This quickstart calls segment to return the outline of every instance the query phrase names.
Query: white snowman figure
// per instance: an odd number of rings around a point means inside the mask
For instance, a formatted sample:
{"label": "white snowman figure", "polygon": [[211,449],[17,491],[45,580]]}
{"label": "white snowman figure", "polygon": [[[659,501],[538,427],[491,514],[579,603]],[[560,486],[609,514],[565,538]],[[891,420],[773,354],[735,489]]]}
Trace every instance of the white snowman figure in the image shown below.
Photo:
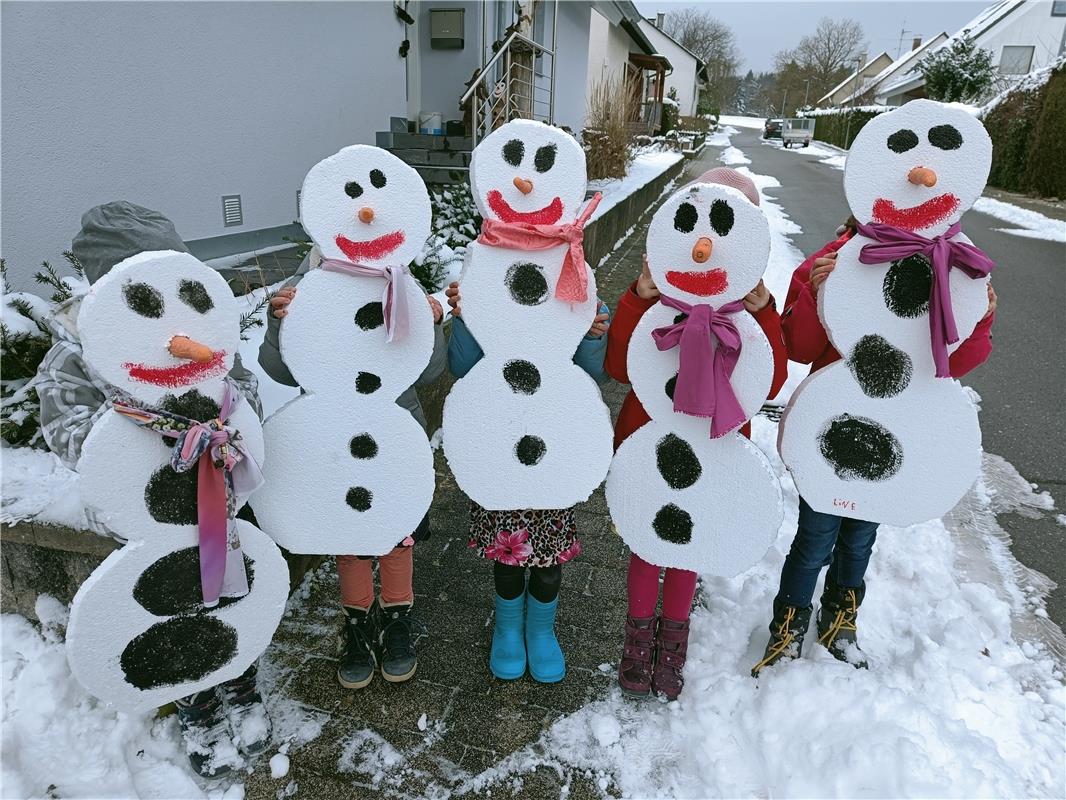
{"label": "white snowman figure", "polygon": [[498,128],[478,145],[472,156],[470,175],[473,197],[484,219],[481,240],[470,244],[462,276],[463,318],[485,355],[450,391],[443,412],[443,447],[458,484],[469,497],[486,509],[559,509],[586,500],[605,477],[613,451],[610,416],[594,381],[571,360],[597,313],[595,280],[576,242],[593,205],[580,214],[586,186],[585,154],[572,135],[534,120],[515,120]]}
{"label": "white snowman figure", "polygon": [[424,293],[407,269],[430,234],[431,208],[427,190],[418,173],[389,152],[372,146],[354,144],[316,164],[306,176],[301,193],[301,222],[324,259],[303,278],[279,331],[282,357],[304,392],[272,415],[264,425],[267,447],[266,482],[253,504],[260,525],[283,547],[299,554],[385,555],[416,528],[430,506],[434,487],[432,452],[424,430],[395,399],[417,379],[431,358],[434,340],[433,315]]}
{"label": "white snowman figure", "polygon": [[[82,585],[74,598],[67,635],[67,654],[74,676],[90,693],[127,711],[144,711],[237,677],[266,649],[279,622],[288,596],[288,568],[275,543],[250,523],[232,518],[250,484],[241,477],[256,477],[263,458],[262,430],[255,412],[225,380],[239,346],[239,308],[224,278],[186,252],[152,251],[129,257],[96,282],[81,304],[78,321],[85,359],[119,394],[88,435],[78,466],[82,499],[108,527],[129,542],[106,559]],[[208,423],[189,431],[181,450],[192,450],[195,433],[212,435],[212,446],[184,472],[173,469],[174,433],[195,423]],[[228,481],[214,460],[229,459],[233,468]]]}
{"label": "white snowman figure", "polygon": [[[721,184],[699,183],[684,188],[661,205],[649,225],[646,250],[650,274],[663,296],[638,322],[628,347],[627,368],[632,387],[651,420],[628,437],[617,450],[607,481],[606,497],[616,528],[631,550],[651,564],[731,577],[749,568],[763,556],[775,537],[784,513],[778,481],[764,454],[737,430],[762,408],[773,378],[773,353],[765,334],[740,301],[760,280],[769,256],[770,236],[766,215],[739,190]],[[680,393],[701,391],[687,371],[702,365],[714,371],[714,403],[698,415],[681,411]],[[724,367],[728,360],[735,362],[730,375]],[[710,331],[700,320],[711,321]]]}
{"label": "white snowman figure", "polygon": [[983,191],[991,161],[992,144],[981,122],[969,114],[934,101],[918,100],[871,120],[857,136],[846,162],[844,187],[852,212],[861,225],[857,234],[839,250],[836,267],[818,294],[818,312],[830,339],[843,358],[809,376],[795,391],[780,425],[779,450],[803,497],[815,511],[902,526],[937,518],[951,510],[973,484],[980,470],[981,438],[977,410],[959,383],[948,376],[948,354],[968,337],[987,310],[987,275],[993,264],[958,231],[958,220]]}

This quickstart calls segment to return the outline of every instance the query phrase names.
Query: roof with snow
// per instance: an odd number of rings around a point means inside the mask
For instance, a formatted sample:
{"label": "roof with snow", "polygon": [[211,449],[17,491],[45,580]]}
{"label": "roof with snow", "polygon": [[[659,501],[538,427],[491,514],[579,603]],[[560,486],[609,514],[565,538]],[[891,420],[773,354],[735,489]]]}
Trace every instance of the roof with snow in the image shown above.
{"label": "roof with snow", "polygon": [[841,101],[842,105],[867,92],[876,88],[883,83],[905,73],[917,65],[923,55],[937,48],[949,39],[947,32],[941,32],[898,58],[894,62],[868,81],[864,81],[862,87],[850,94]]}
{"label": "roof with snow", "polygon": [[839,91],[845,88],[848,83],[853,80],[868,66],[872,63],[883,57],[890,58],[885,51],[872,58],[867,59],[860,68],[854,71],[837,85],[816,101],[820,103],[830,98]]}

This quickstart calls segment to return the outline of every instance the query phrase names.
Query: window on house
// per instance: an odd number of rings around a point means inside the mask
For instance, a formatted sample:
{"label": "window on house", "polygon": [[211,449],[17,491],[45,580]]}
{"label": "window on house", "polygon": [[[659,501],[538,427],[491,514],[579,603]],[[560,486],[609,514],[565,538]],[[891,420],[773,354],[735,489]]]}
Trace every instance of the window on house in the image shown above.
{"label": "window on house", "polygon": [[1034,46],[1003,46],[1001,55],[1000,68],[1001,74],[1024,74],[1029,73],[1034,53]]}
{"label": "window on house", "polygon": [[1051,16],[1066,16],[1066,2],[1054,1],[1052,4]]}

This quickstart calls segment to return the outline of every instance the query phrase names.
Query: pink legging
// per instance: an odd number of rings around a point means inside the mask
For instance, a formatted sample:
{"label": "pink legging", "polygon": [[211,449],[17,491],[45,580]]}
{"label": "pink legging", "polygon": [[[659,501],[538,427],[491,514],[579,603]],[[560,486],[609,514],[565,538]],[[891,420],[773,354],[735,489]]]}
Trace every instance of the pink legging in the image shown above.
{"label": "pink legging", "polygon": [[[654,616],[659,594],[659,585],[660,567],[648,563],[635,554],[631,554],[628,570],[627,584],[628,588],[628,612],[632,618],[648,618]],[[692,571],[667,567],[663,584],[662,615],[669,620],[681,622],[688,619],[695,594],[697,582],[697,574]]]}
{"label": "pink legging", "polygon": [[[413,547],[398,546],[387,554],[378,558],[381,589],[381,603],[385,606],[413,602]],[[336,560],[343,606],[367,610],[373,604],[375,596],[372,559],[364,559],[354,556],[337,556]]]}

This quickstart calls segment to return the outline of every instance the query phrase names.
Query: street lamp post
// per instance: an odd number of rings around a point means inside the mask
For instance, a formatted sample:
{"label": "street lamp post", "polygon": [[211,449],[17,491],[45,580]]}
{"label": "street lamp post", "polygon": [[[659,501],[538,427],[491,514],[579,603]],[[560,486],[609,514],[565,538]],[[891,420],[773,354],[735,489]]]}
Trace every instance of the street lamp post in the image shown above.
{"label": "street lamp post", "polygon": [[806,108],[808,104],[809,89],[810,81],[809,77],[805,82],[804,108]]}
{"label": "street lamp post", "polygon": [[781,114],[783,120],[785,116],[785,110],[787,99],[788,89],[786,88],[784,92],[781,109]]}
{"label": "street lamp post", "polygon": [[866,54],[863,54],[855,59],[856,69],[854,86],[851,101],[852,111],[848,115],[845,138],[845,150],[849,149],[850,145],[849,141],[850,137],[850,128],[855,106],[855,96],[857,92],[858,81],[863,64],[865,61]]}

